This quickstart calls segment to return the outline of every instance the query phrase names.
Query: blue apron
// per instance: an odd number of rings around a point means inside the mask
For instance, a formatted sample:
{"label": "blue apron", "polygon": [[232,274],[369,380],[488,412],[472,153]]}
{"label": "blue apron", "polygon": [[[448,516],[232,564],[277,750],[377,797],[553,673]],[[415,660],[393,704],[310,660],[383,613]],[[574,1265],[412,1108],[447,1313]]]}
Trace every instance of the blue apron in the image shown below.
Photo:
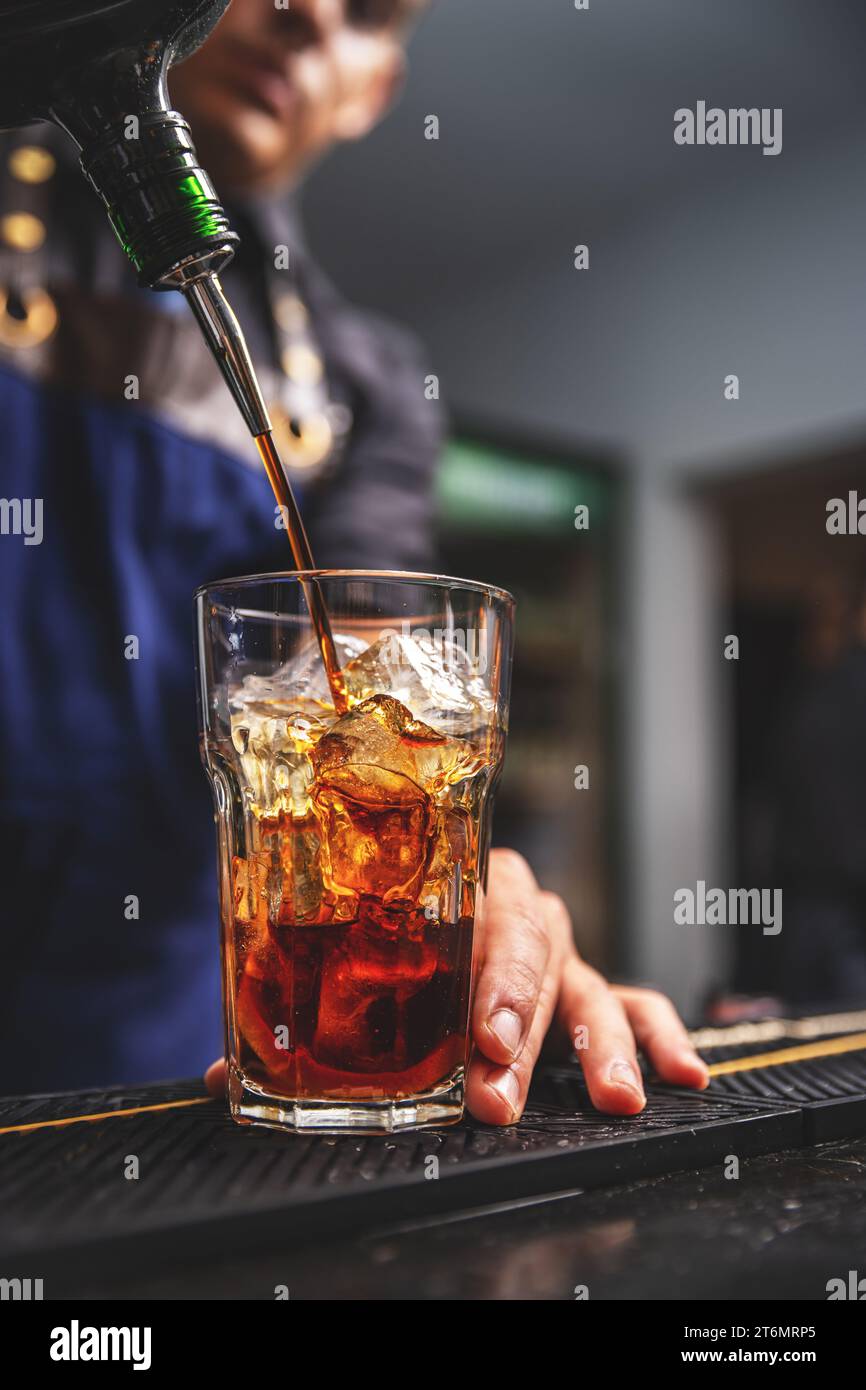
{"label": "blue apron", "polygon": [[0,366],[0,413],[7,442],[0,488],[5,499],[43,499],[42,543],[26,545],[24,535],[0,534],[0,812],[3,840],[3,1011],[0,1026],[0,1094],[150,1080],[196,1073],[222,1052],[214,825],[209,790],[198,754],[194,691],[192,593],[202,581],[243,573],[290,567],[284,533],[275,530],[273,500],[263,474],[209,444],[183,437],[145,412],[39,385]]}

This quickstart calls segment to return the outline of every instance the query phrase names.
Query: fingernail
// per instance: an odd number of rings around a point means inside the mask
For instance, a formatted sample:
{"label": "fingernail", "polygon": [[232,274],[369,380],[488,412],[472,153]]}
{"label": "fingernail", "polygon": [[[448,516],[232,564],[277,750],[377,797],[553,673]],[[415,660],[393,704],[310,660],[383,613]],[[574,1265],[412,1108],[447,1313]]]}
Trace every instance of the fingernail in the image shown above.
{"label": "fingernail", "polygon": [[697,1053],[689,1049],[684,1049],[679,1055],[680,1062],[684,1065],[688,1065],[694,1071],[700,1071],[701,1075],[707,1080],[709,1080],[709,1072],[707,1066]]}
{"label": "fingernail", "polygon": [[512,1117],[516,1116],[519,1097],[519,1082],[514,1072],[509,1069],[504,1069],[497,1074],[489,1073],[487,1079],[488,1084],[503,1098],[510,1108]]}
{"label": "fingernail", "polygon": [[644,1096],[642,1079],[634,1064],[624,1059],[616,1059],[609,1068],[608,1079],[613,1084],[626,1086]]}
{"label": "fingernail", "polygon": [[488,1025],[490,1029],[510,1054],[515,1056],[519,1047],[523,1031],[522,1021],[514,1011],[509,1009],[500,1009],[490,1017]]}

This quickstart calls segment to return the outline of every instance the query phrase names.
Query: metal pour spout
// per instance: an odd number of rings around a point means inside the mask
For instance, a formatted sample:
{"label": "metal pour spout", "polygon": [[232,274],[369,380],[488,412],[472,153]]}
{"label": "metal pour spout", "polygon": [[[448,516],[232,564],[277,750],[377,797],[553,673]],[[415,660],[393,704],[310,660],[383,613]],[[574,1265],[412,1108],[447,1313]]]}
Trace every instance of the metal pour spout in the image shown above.
{"label": "metal pour spout", "polygon": [[259,436],[271,430],[271,422],[242,331],[233,311],[224,294],[215,267],[217,256],[200,259],[177,267],[161,283],[161,287],[179,289],[185,296],[198,322],[204,337],[226,381],[252,435]]}

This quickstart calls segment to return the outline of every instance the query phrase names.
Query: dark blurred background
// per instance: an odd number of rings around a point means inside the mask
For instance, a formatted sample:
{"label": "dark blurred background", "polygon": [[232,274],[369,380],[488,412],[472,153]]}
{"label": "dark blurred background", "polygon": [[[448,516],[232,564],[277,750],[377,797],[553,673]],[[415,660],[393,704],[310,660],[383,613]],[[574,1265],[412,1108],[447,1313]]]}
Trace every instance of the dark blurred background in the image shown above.
{"label": "dark blurred background", "polygon": [[[572,906],[582,949],[602,967],[659,982],[690,1014],[712,988],[772,989],[777,937],[673,926],[673,891],[691,884],[772,887],[779,869],[778,758],[796,761],[805,744],[774,742],[803,683],[837,663],[855,638],[863,538],[826,534],[826,500],[866,486],[866,236],[866,99],[862,74],[866,9],[854,1],[732,0],[711,7],[678,0],[592,0],[588,11],[561,0],[440,0],[412,43],[410,76],[403,102],[374,137],[331,158],[306,188],[305,220],[311,247],[350,296],[408,324],[425,339],[453,427],[440,487],[442,569],[508,586],[519,598],[512,732],[496,838],[517,845]],[[673,142],[674,110],[707,106],[783,108],[783,151],[773,158],[754,147],[679,147]],[[723,659],[723,637],[740,636],[740,661]],[[848,797],[844,818],[859,833],[863,810]],[[589,246],[589,269],[574,269],[575,245]],[[724,378],[739,376],[740,399],[725,400]],[[589,789],[575,790],[575,766],[589,765]],[[589,530],[573,526],[578,505],[589,506]],[[424,138],[429,115],[439,118],[439,139]],[[801,836],[807,822],[820,821],[820,806],[805,807]],[[808,761],[797,787],[809,798]]]}

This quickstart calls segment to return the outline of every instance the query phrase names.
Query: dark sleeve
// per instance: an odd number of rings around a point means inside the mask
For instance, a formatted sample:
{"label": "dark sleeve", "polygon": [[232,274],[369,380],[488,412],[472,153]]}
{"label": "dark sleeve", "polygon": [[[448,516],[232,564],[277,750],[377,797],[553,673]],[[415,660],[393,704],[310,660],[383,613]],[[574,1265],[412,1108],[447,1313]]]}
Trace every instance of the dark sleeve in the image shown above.
{"label": "dark sleeve", "polygon": [[427,570],[435,567],[434,524],[434,484],[445,425],[438,401],[426,399],[426,379],[430,370],[417,343],[410,333],[365,314],[344,310],[330,320],[326,353],[329,365],[339,376],[354,414],[351,435],[339,467],[309,499],[309,526],[318,563],[322,566]]}

